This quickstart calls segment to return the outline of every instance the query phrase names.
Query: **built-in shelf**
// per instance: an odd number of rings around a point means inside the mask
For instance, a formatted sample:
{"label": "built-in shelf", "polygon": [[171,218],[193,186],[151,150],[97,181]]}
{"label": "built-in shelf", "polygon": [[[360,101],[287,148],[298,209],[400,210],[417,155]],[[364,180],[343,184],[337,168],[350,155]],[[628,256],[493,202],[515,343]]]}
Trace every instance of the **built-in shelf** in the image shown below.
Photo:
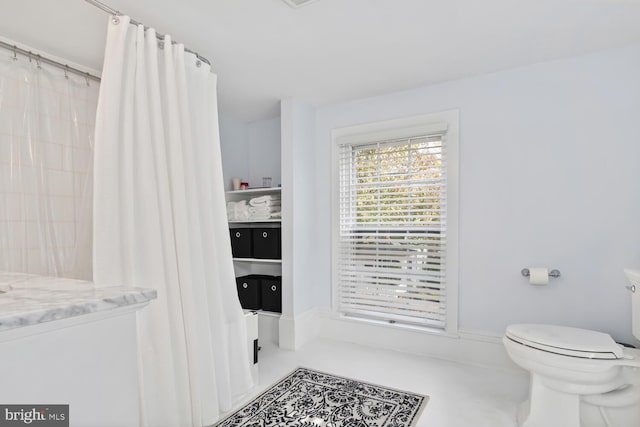
{"label": "built-in shelf", "polygon": [[258,315],[270,317],[281,317],[281,313],[265,311],[261,310],[253,310],[251,311],[255,311]]}
{"label": "built-in shelf", "polygon": [[246,220],[242,221],[236,220],[228,221],[229,224],[238,224],[259,223],[281,223],[281,219],[267,219],[263,220]]}
{"label": "built-in shelf", "polygon": [[252,188],[244,190],[236,190],[226,191],[226,194],[231,195],[250,195],[263,194],[276,193],[281,191],[281,187],[272,187],[268,188]]}
{"label": "built-in shelf", "polygon": [[[273,274],[277,272],[281,275],[282,263],[282,259],[244,258],[233,258],[236,275],[255,274]],[[281,196],[281,187],[272,187],[270,188],[252,188],[244,190],[230,191],[225,192],[226,202],[238,202],[244,200],[248,201],[253,198],[264,196]],[[281,217],[276,219],[250,220],[231,220],[228,222],[231,230],[239,228],[254,228],[277,229],[281,227],[282,221]],[[266,325],[275,325],[277,330],[278,319],[281,317],[281,313],[259,310],[249,310],[256,312],[261,318],[261,330]]]}
{"label": "built-in shelf", "polygon": [[233,258],[234,261],[243,262],[249,262],[264,263],[281,264],[283,260],[277,259],[270,259],[250,258]]}
{"label": "built-in shelf", "polygon": [[244,309],[243,311],[248,312],[254,312],[258,314],[259,315],[269,317],[281,317],[281,313],[267,311],[259,310],[248,309]]}

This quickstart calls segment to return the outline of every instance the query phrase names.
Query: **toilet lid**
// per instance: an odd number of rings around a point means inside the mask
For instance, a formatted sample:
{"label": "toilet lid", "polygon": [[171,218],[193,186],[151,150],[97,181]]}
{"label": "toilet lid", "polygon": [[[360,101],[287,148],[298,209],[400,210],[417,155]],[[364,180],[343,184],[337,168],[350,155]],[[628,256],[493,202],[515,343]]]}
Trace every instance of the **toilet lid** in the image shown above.
{"label": "toilet lid", "polygon": [[533,324],[520,324],[509,326],[506,331],[506,336],[510,339],[523,345],[552,353],[575,357],[593,359],[605,359],[610,360],[623,358],[623,349],[607,334],[594,331],[561,326]]}

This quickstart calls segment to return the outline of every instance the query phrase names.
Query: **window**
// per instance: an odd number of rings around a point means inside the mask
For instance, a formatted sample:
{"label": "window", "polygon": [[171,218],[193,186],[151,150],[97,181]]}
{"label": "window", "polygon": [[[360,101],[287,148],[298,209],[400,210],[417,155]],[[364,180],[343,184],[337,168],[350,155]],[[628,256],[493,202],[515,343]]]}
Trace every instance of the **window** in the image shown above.
{"label": "window", "polygon": [[449,121],[433,123],[434,115],[345,129],[335,132],[337,173],[337,206],[334,249],[334,300],[337,310],[346,315],[446,329],[456,328],[456,305],[452,298],[457,298],[455,283],[457,279],[455,254],[457,250],[457,181],[451,172],[457,173],[457,113],[442,113]]}

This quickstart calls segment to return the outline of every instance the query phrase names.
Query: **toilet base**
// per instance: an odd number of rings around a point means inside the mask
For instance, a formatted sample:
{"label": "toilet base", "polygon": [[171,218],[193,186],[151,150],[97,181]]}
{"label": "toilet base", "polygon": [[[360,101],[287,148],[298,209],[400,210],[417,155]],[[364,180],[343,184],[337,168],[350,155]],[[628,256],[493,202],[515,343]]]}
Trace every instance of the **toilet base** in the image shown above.
{"label": "toilet base", "polygon": [[[603,408],[590,405],[586,405],[583,403],[580,408],[580,427],[635,427],[640,426],[640,407],[620,409],[621,408]],[[530,401],[526,400],[519,405],[517,411],[517,426],[522,427],[529,414]]]}
{"label": "toilet base", "polygon": [[[553,427],[557,426],[602,427],[640,427],[640,402],[634,401],[630,405],[618,406],[598,406],[582,400],[577,396],[579,404],[578,408],[574,415],[577,414],[577,421],[573,415],[570,420],[575,424],[565,424],[564,417],[565,408],[560,408],[549,405],[547,400],[536,399],[537,404],[546,406],[538,406],[533,415],[531,413],[531,401],[527,400],[519,404],[517,412],[517,426],[522,427],[535,427],[544,426]],[[548,392],[553,390],[545,386],[539,386],[542,379],[538,378],[535,393],[532,386],[531,395]]]}
{"label": "toilet base", "polygon": [[524,404],[519,408],[518,415],[518,424],[522,427],[581,427],[580,422],[580,399],[579,395],[566,393],[558,391],[545,385],[542,377],[536,374],[532,374],[530,385],[530,401]]}
{"label": "toilet base", "polygon": [[[519,366],[531,374],[529,401],[520,405],[517,418],[519,427],[640,427],[640,349],[619,347],[609,336],[592,331],[549,325],[510,325],[502,340],[510,358]],[[609,341],[614,343],[606,347],[607,353],[617,357],[599,359],[585,349],[594,349]],[[546,351],[549,346],[556,348],[558,352]]]}

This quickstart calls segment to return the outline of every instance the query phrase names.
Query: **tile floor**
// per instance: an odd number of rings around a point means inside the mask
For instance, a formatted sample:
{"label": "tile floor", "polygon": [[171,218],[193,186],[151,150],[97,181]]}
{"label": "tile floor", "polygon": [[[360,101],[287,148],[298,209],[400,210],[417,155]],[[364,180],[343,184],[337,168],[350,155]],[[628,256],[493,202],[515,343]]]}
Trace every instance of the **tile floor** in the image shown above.
{"label": "tile floor", "polygon": [[253,390],[252,395],[257,395],[298,366],[306,367],[359,380],[414,392],[431,396],[417,424],[418,427],[515,427],[515,413],[517,403],[524,399],[527,391],[528,377],[524,372],[497,369],[453,362],[324,339],[319,339],[296,351],[281,350],[272,344],[264,344],[260,356],[260,384]]}

